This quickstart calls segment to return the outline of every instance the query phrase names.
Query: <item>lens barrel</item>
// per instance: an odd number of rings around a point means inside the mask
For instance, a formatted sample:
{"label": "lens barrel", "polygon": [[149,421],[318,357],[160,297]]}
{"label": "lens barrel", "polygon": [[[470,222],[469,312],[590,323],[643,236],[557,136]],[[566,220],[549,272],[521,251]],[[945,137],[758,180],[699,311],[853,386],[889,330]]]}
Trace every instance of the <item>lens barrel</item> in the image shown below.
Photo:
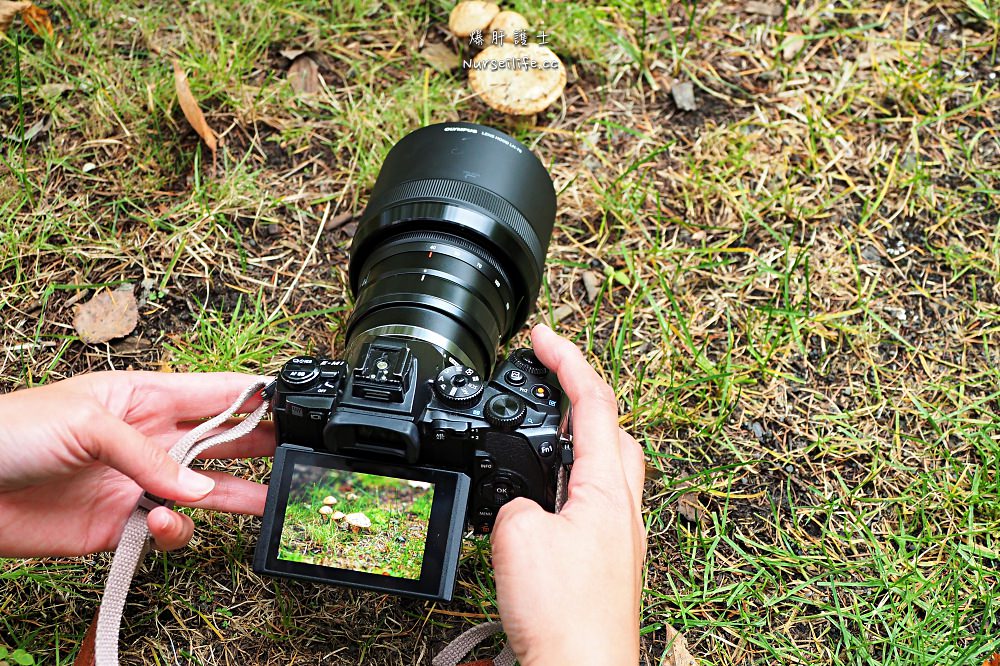
{"label": "lens barrel", "polygon": [[486,374],[491,369],[497,348],[511,338],[527,319],[540,287],[544,261],[554,222],[556,200],[552,182],[544,166],[526,146],[501,131],[470,123],[442,123],[418,129],[398,142],[387,155],[352,243],[349,276],[356,303],[347,331],[348,349],[357,336],[394,335],[423,339],[451,353]]}

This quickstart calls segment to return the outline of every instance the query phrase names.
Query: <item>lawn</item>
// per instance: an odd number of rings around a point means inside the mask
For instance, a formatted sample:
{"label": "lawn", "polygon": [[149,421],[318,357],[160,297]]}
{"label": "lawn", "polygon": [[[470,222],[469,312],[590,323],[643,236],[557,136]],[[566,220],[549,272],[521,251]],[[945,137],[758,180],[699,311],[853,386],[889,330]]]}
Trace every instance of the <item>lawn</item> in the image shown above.
{"label": "lawn", "polygon": [[[446,29],[450,3],[437,0],[110,2],[52,1],[53,38],[37,37],[18,19],[0,45],[0,383],[6,391],[102,369],[275,371],[293,353],[340,353],[348,315],[347,249],[382,158],[395,140],[425,123],[460,119],[498,126],[526,142],[550,169],[559,195],[557,222],[534,320],[548,322],[579,345],[619,393],[622,424],[641,441],[649,460],[644,506],[649,542],[641,626],[643,665],[672,666],[668,626],[682,632],[701,665],[978,666],[1000,647],[1000,143],[1000,9],[995,0],[735,2],[512,2],[567,65],[569,82],[562,98],[537,117],[510,120],[474,97],[461,70],[444,67],[430,46],[468,52]],[[497,614],[487,541],[465,540],[454,604],[429,603],[256,576],[249,567],[260,521],[191,510],[198,529],[189,549],[147,557],[132,588],[122,635],[124,663],[421,664],[462,630]],[[70,663],[97,607],[110,559],[101,557],[0,562],[0,643],[48,664]],[[73,330],[73,308],[101,287],[133,283],[141,303],[137,330],[115,343],[83,344]],[[172,61],[177,62],[221,144],[214,156],[187,123],[177,100]],[[297,51],[307,51],[322,82],[314,94],[298,93],[287,75]],[[269,462],[242,459],[218,467],[265,481]],[[679,110],[671,89],[691,82],[697,109]]]}

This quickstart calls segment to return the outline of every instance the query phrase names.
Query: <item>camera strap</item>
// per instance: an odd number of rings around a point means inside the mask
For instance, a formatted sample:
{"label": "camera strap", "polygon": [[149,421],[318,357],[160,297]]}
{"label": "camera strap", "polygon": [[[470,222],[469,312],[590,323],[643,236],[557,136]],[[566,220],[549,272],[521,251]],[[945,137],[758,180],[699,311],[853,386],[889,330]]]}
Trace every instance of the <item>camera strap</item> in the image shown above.
{"label": "camera strap", "polygon": [[[148,513],[158,506],[173,507],[173,502],[146,492],[139,499],[135,508],[127,520],[113,559],[93,630],[93,653],[83,645],[75,663],[80,666],[119,666],[119,634],[128,591],[141,559],[151,548],[152,544],[147,522]],[[191,430],[169,450],[169,456],[182,465],[189,466],[199,454],[216,445],[236,440],[249,434],[266,415],[270,401],[265,398],[261,404],[233,427],[218,433],[211,434],[240,412],[241,407],[254,395],[266,387],[269,382],[259,381],[246,388],[229,408]],[[488,622],[476,626],[460,635],[433,658],[432,666],[457,666],[460,660],[481,642],[503,630],[501,622]],[[470,662],[464,666],[514,666],[516,658],[510,645],[506,645],[495,659]],[[568,474],[565,466],[560,466],[557,480],[556,511],[560,509],[565,500]]]}
{"label": "camera strap", "polygon": [[[142,494],[126,523],[115,553],[98,613],[95,635],[94,659],[97,666],[118,666],[118,648],[120,627],[129,587],[139,563],[152,545],[147,523],[147,514],[158,506],[173,506],[171,501],[147,493]],[[260,381],[248,387],[229,408],[217,416],[204,422],[190,431],[170,449],[169,456],[182,465],[189,466],[200,453],[216,445],[236,440],[250,433],[264,417],[268,409],[267,399],[233,428],[212,435],[212,431],[222,426],[239,411],[243,404],[270,382]]]}

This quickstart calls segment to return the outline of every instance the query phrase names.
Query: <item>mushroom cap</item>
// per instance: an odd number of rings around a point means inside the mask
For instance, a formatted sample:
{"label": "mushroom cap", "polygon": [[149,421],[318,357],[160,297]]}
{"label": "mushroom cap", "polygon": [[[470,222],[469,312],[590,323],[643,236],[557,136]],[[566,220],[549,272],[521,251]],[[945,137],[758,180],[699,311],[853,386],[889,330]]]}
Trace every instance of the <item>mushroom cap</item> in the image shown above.
{"label": "mushroom cap", "polygon": [[450,13],[449,20],[449,28],[457,37],[469,37],[474,31],[487,29],[494,17],[500,12],[499,7],[496,3],[479,0],[466,0],[457,4]]}
{"label": "mushroom cap", "polygon": [[331,520],[336,521],[340,521],[345,518],[345,514],[341,511],[333,511],[330,516]]}
{"label": "mushroom cap", "polygon": [[333,496],[326,496],[323,500],[323,504],[327,506],[332,506],[337,504],[339,500]]}
{"label": "mushroom cap", "polygon": [[372,524],[370,519],[363,513],[357,512],[355,513],[347,514],[344,519],[353,529],[366,529],[370,528]]}
{"label": "mushroom cap", "polygon": [[329,505],[324,505],[319,508],[319,513],[323,515],[327,516],[331,515],[334,511]]}
{"label": "mushroom cap", "polygon": [[[480,98],[490,107],[508,115],[530,115],[541,112],[553,103],[562,93],[566,84],[566,68],[553,51],[542,45],[531,43],[526,46],[507,44],[491,46],[480,52],[475,58],[475,62],[494,60],[500,63],[508,63],[504,68],[489,69],[483,62],[482,69],[471,68],[469,72],[470,85]],[[537,67],[510,67],[510,62],[520,62],[524,57],[537,62]],[[541,67],[545,61],[556,61],[559,67],[551,69]]]}
{"label": "mushroom cap", "polygon": [[345,497],[346,500],[350,502],[356,501],[358,499],[358,495],[356,493],[352,492],[348,492]]}
{"label": "mushroom cap", "polygon": [[529,26],[528,21],[522,15],[517,12],[509,10],[499,11],[488,26],[489,31],[502,31],[507,38],[512,37],[514,32],[518,30],[526,30]]}

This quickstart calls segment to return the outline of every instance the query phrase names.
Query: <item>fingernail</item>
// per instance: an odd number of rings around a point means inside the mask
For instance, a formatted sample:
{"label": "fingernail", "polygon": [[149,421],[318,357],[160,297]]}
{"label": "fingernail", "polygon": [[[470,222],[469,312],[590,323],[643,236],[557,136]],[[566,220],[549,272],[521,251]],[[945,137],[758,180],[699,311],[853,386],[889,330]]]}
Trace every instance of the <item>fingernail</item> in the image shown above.
{"label": "fingernail", "polygon": [[156,528],[162,531],[168,529],[171,525],[171,518],[169,514],[165,512],[156,511],[150,514],[150,522],[155,524]]}
{"label": "fingernail", "polygon": [[179,477],[179,482],[182,488],[189,493],[201,497],[206,495],[213,490],[215,484],[214,480],[207,476],[183,467]]}
{"label": "fingernail", "polygon": [[550,332],[552,332],[552,329],[547,325],[543,323],[536,324],[536,328],[542,330]]}

